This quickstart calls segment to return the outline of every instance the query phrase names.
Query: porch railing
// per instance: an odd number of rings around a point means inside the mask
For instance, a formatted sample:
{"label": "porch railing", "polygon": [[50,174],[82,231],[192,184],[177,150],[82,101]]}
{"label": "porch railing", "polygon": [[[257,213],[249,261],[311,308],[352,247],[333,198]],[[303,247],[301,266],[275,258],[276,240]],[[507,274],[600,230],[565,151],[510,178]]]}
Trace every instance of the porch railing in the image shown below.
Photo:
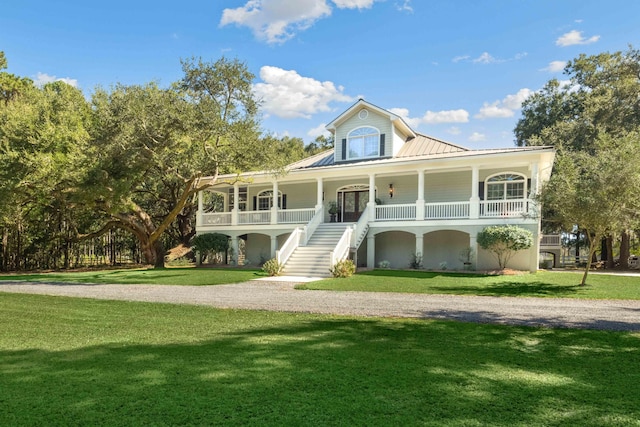
{"label": "porch railing", "polygon": [[376,215],[375,217],[377,221],[408,220],[416,220],[416,204],[414,203],[412,204],[402,204],[380,205],[375,206],[376,211]]}
{"label": "porch railing", "polygon": [[277,262],[284,265],[287,261],[291,255],[299,245],[302,234],[302,230],[298,227],[293,230],[288,238],[280,249],[276,251],[276,258]]}
{"label": "porch railing", "polygon": [[369,228],[368,220],[369,218],[369,206],[367,206],[354,226],[350,246],[357,249],[366,235]]}
{"label": "porch railing", "polygon": [[232,222],[232,216],[231,212],[223,212],[219,213],[202,213],[202,226],[223,225],[230,225]]}
{"label": "porch railing", "polygon": [[466,201],[464,202],[453,202],[431,203],[425,203],[425,219],[449,219],[468,218],[469,214],[470,202]]}
{"label": "porch railing", "polygon": [[264,210],[262,211],[244,211],[238,213],[238,224],[270,224],[271,212],[270,210]]}
{"label": "porch railing", "polygon": [[344,232],[333,251],[330,252],[331,268],[339,261],[345,259],[348,255],[350,247],[351,239],[353,228],[347,227]]}
{"label": "porch railing", "polygon": [[307,224],[303,228],[303,233],[304,235],[302,241],[302,245],[306,246],[309,240],[317,228],[322,222],[324,217],[324,209],[321,205],[319,208],[315,210],[315,214]]}
{"label": "porch railing", "polygon": [[315,213],[315,208],[305,208],[303,209],[286,209],[278,211],[278,223],[306,223],[310,221],[313,217]]}
{"label": "porch railing", "polygon": [[555,246],[560,247],[561,245],[561,237],[558,233],[557,235],[542,235],[540,241],[540,246]]}
{"label": "porch railing", "polygon": [[480,201],[480,217],[515,217],[529,214],[530,200],[526,199],[517,199],[513,200],[482,201]]}

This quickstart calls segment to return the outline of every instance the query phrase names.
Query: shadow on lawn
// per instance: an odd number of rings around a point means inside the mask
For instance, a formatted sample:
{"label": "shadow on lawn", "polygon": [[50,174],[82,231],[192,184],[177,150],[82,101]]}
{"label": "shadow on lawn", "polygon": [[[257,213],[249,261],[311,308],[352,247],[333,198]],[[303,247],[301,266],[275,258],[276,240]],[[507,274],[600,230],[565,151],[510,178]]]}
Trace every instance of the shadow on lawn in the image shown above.
{"label": "shadow on lawn", "polygon": [[480,287],[465,287],[447,286],[447,289],[456,294],[463,295],[498,296],[528,297],[539,297],[544,296],[563,297],[578,294],[581,289],[579,285],[564,285],[552,284],[539,281],[525,283],[516,281],[505,281],[486,285]]}
{"label": "shadow on lawn", "polygon": [[[117,343],[63,351],[27,350],[0,350],[0,425],[76,424],[165,425],[207,424],[248,425],[396,425],[437,424],[472,425],[541,425],[545,424],[602,425],[614,419],[623,425],[639,418],[637,368],[640,362],[640,338],[631,334],[565,330],[541,330],[445,322],[328,320],[300,317],[295,324],[208,334],[205,341],[181,344],[147,345]],[[175,340],[182,337],[177,326]],[[150,327],[148,334],[160,333]]]}

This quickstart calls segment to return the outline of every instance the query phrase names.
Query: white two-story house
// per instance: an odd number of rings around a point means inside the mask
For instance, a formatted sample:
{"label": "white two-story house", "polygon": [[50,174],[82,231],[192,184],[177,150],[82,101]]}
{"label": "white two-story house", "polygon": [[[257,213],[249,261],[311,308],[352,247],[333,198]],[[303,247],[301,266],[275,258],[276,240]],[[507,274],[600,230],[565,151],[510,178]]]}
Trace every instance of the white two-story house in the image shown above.
{"label": "white two-story house", "polygon": [[487,226],[513,224],[530,230],[534,235],[534,245],[531,249],[519,252],[507,267],[535,272],[538,267],[540,224],[539,210],[532,197],[549,178],[554,160],[554,149],[547,147],[508,148],[472,150],[415,132],[398,116],[364,100],[360,100],[326,126],[335,139],[335,148],[289,165],[285,174],[276,176],[269,172],[253,172],[219,177],[211,190],[219,202],[215,211],[206,211],[211,195],[200,194],[196,233],[221,233],[230,237],[235,259],[256,264],[276,256],[285,266],[284,273],[294,275],[328,276],[330,265],[346,257],[352,257],[359,267],[376,268],[383,261],[392,268],[408,268],[418,257],[425,269],[463,270],[463,260],[460,254],[470,247],[472,268],[480,270],[496,269],[497,264],[492,255],[477,246],[477,233]]}

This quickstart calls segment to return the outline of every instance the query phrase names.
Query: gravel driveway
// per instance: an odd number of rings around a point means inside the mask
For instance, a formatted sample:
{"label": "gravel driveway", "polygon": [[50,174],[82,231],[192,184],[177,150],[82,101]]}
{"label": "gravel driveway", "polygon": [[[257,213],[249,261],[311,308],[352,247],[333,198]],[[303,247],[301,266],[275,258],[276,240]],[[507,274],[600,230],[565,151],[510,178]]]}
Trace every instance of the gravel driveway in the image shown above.
{"label": "gravel driveway", "polygon": [[471,322],[573,328],[633,331],[640,331],[640,301],[622,300],[595,300],[497,297],[385,293],[294,290],[295,282],[253,281],[229,285],[205,286],[123,285],[17,282],[0,282],[0,292],[27,293],[100,299],[155,302],[203,305],[221,308],[231,308],[377,317],[400,317],[459,320]]}

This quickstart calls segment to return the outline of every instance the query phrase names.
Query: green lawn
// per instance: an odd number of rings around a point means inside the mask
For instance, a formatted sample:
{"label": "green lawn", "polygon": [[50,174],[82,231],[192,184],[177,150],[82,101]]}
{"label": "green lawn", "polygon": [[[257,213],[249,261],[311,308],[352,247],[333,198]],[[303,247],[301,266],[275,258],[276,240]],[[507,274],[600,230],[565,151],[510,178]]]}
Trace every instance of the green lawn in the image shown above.
{"label": "green lawn", "polygon": [[241,282],[267,276],[261,270],[230,268],[226,269],[220,268],[166,268],[164,269],[135,269],[113,270],[101,270],[85,272],[69,272],[33,274],[22,274],[0,275],[0,280],[20,280],[85,283],[130,284],[188,285],[215,285]]}
{"label": "green lawn", "polygon": [[540,272],[536,274],[508,275],[501,276],[457,273],[444,273],[397,270],[374,270],[360,273],[346,279],[331,279],[298,285],[298,289],[307,289],[353,291],[390,292],[496,296],[556,297],[573,298],[606,299],[640,299],[640,277],[636,277],[590,274],[585,287],[578,286],[583,273],[563,272]]}
{"label": "green lawn", "polygon": [[104,301],[2,293],[0,299],[0,425],[260,425],[323,425],[544,426],[552,425],[591,426],[627,426],[640,424],[640,334],[581,330],[556,330],[437,321],[387,319],[383,320],[253,311],[223,310],[192,306]]}

